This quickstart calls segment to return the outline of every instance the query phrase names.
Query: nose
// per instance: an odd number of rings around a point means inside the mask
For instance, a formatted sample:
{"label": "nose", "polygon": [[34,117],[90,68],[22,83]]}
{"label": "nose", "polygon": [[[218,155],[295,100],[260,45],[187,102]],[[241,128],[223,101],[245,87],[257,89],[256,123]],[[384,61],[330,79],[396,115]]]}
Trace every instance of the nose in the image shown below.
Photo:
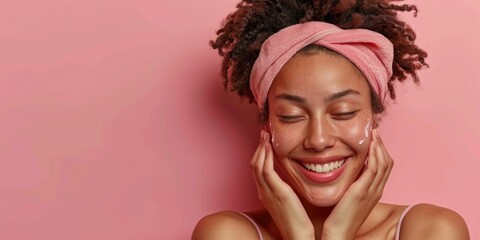
{"label": "nose", "polygon": [[304,140],[304,147],[308,150],[320,152],[330,148],[335,145],[336,139],[333,133],[334,129],[325,119],[320,120],[311,121],[307,130],[306,136]]}

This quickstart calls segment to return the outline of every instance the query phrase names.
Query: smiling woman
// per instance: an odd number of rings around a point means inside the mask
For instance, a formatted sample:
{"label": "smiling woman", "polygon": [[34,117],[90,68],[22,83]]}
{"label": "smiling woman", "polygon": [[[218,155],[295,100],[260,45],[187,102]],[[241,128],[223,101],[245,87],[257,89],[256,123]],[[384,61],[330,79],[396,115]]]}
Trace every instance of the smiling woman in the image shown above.
{"label": "smiling woman", "polygon": [[359,144],[365,137],[365,128],[369,125],[370,119],[374,119],[370,97],[370,89],[368,83],[351,62],[339,55],[335,56],[323,53],[308,55],[299,53],[284,66],[277,76],[269,92],[269,114],[270,132],[275,132],[275,141],[273,142],[278,169],[295,190],[310,203],[319,206],[331,206],[339,201],[344,192],[356,179],[363,167],[368,151],[369,144]]}
{"label": "smiling woman", "polygon": [[387,1],[272,1],[241,1],[237,11],[228,17],[216,40],[212,44],[224,57],[223,72],[225,78],[241,96],[247,96],[258,105],[264,127],[258,147],[252,158],[251,163],[259,197],[265,208],[250,213],[222,212],[207,216],[197,223],[192,239],[378,239],[469,239],[468,229],[462,217],[451,210],[428,204],[410,206],[389,204],[379,202],[393,166],[393,161],[376,130],[387,98],[396,98],[392,82],[405,80],[408,74],[418,81],[416,71],[425,65],[426,53],[415,45],[415,32],[396,17],[396,11],[416,10],[415,6],[391,4]]}

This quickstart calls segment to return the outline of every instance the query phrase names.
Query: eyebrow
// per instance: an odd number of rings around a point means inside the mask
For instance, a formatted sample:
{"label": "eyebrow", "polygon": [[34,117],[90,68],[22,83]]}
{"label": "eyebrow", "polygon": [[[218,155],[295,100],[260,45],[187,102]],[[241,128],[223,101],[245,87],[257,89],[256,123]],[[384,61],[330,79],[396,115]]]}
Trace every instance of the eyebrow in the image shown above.
{"label": "eyebrow", "polygon": [[348,90],[341,91],[333,94],[329,96],[324,100],[327,102],[332,102],[341,98],[348,95],[361,95],[359,91],[351,89],[346,89]]}
{"label": "eyebrow", "polygon": [[[356,90],[351,89],[347,89],[333,94],[325,98],[325,102],[332,102],[337,100],[348,95],[360,95],[360,92]],[[306,99],[297,95],[293,95],[285,93],[282,93],[275,96],[275,99],[281,99],[290,101],[302,104],[304,104],[308,101]]]}
{"label": "eyebrow", "polygon": [[306,99],[302,97],[296,95],[286,94],[288,93],[283,93],[275,96],[275,99],[281,99],[288,100],[294,102],[303,104],[306,103]]}

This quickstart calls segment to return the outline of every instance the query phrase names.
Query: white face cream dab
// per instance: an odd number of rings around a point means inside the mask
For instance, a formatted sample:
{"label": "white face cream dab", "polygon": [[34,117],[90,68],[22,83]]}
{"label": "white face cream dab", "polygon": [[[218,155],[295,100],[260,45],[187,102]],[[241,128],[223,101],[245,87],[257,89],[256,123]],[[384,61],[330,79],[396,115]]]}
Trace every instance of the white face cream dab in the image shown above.
{"label": "white face cream dab", "polygon": [[362,138],[359,142],[360,145],[362,145],[369,137],[371,129],[371,123],[370,119],[367,119],[368,122],[364,130],[364,138]]}

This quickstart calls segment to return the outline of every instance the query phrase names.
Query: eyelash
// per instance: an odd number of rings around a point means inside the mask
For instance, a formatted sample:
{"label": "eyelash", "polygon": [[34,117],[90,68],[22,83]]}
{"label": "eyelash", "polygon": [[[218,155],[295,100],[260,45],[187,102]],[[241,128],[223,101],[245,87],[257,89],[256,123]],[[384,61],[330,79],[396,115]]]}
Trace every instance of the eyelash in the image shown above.
{"label": "eyelash", "polygon": [[331,115],[335,117],[334,118],[341,120],[347,120],[355,116],[358,111],[358,110],[355,111],[347,112],[335,114],[333,114]]}
{"label": "eyelash", "polygon": [[[334,114],[332,114],[333,117],[338,120],[347,120],[353,118],[359,110],[355,110],[355,111],[346,112]],[[294,116],[282,115],[278,115],[280,121],[287,123],[293,123],[297,122],[301,120],[302,116]]]}
{"label": "eyelash", "polygon": [[299,116],[292,116],[280,115],[278,116],[280,120],[281,121],[287,123],[293,123],[298,121],[303,117]]}

